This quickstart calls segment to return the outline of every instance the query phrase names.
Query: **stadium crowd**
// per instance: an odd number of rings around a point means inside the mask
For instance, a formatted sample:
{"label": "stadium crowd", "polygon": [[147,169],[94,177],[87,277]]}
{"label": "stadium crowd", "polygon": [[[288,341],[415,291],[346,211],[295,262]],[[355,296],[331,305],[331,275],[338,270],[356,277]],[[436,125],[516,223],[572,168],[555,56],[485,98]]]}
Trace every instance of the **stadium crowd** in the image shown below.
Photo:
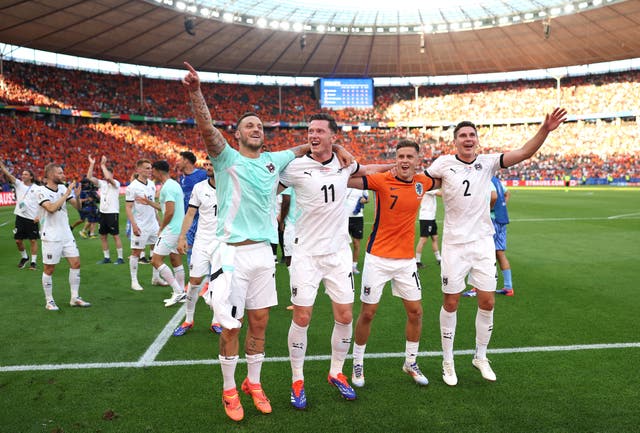
{"label": "stadium crowd", "polygon": [[[140,77],[89,72],[23,63],[5,62],[3,83],[0,83],[0,101],[8,104],[33,105],[94,111],[181,118],[190,117],[190,110],[183,94],[175,91],[177,81],[143,77],[143,100],[141,105]],[[506,82],[419,86],[417,101],[413,87],[376,87],[374,109],[346,109],[331,113],[340,122],[399,122],[403,121],[456,122],[460,119],[474,119],[482,112],[483,121],[536,117],[541,110],[547,110],[556,105],[557,97],[555,79]],[[309,87],[203,83],[203,92],[215,121],[235,122],[240,112],[251,111],[260,114],[266,122],[281,121],[295,123],[304,121],[312,114],[320,110],[319,103],[313,96],[313,89]],[[620,113],[640,106],[640,94],[637,90],[640,80],[640,70],[607,74],[564,78],[561,83],[561,102],[571,114]]]}

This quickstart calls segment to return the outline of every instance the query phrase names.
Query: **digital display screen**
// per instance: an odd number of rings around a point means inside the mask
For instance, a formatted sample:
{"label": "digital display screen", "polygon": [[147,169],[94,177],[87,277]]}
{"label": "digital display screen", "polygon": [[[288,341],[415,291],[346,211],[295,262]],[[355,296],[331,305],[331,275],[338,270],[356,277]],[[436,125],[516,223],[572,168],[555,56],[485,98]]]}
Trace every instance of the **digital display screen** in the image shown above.
{"label": "digital display screen", "polygon": [[373,104],[374,94],[373,79],[369,78],[324,78],[320,80],[320,103],[322,108],[333,108],[337,109],[346,108],[372,108]]}

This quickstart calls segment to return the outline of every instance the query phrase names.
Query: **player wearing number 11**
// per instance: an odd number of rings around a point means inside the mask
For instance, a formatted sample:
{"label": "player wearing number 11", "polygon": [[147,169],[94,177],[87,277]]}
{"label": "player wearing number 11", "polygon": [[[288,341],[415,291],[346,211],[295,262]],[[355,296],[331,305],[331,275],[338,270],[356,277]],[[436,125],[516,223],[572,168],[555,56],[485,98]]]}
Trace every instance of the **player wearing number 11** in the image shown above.
{"label": "player wearing number 11", "polygon": [[425,173],[436,179],[440,179],[445,216],[443,233],[441,275],[444,298],[440,314],[441,339],[443,351],[443,381],[452,387],[457,384],[453,355],[453,344],[456,327],[458,303],[468,276],[468,283],[477,289],[478,308],[475,322],[476,328],[476,350],[472,363],[486,380],[495,381],[496,376],[489,364],[486,354],[493,328],[494,297],[496,285],[495,247],[493,238],[494,228],[490,218],[490,194],[491,178],[498,169],[512,166],[529,158],[541,147],[548,135],[566,120],[566,110],[557,107],[552,113],[547,114],[537,133],[520,148],[503,153],[477,154],[479,142],[475,125],[467,121],[461,122],[454,128],[453,139],[457,154],[438,157]]}

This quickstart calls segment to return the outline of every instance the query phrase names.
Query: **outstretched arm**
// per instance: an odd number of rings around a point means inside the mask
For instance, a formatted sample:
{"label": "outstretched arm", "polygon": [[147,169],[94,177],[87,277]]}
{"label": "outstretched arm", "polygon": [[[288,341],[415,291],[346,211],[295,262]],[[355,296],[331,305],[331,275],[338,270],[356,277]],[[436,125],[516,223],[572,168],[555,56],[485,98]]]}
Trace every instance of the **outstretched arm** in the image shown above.
{"label": "outstretched arm", "polygon": [[552,113],[546,115],[544,120],[537,133],[520,148],[504,153],[502,162],[504,167],[509,167],[530,158],[542,145],[550,132],[554,130],[566,120],[567,110],[560,108],[555,108]]}
{"label": "outstretched arm", "polygon": [[194,68],[188,63],[184,61],[184,64],[189,71],[182,81],[184,87],[188,90],[194,116],[198,127],[205,143],[209,156],[215,158],[223,151],[227,143],[223,136],[213,125],[210,113],[200,87],[200,80],[198,75]]}
{"label": "outstretched arm", "polygon": [[16,177],[12,175],[2,161],[0,161],[0,169],[4,174],[7,178],[11,184],[15,184],[17,179],[16,178]]}
{"label": "outstretched arm", "polygon": [[393,162],[389,164],[377,164],[361,165],[359,169],[353,176],[364,176],[380,172],[384,172],[389,170],[396,166]]}

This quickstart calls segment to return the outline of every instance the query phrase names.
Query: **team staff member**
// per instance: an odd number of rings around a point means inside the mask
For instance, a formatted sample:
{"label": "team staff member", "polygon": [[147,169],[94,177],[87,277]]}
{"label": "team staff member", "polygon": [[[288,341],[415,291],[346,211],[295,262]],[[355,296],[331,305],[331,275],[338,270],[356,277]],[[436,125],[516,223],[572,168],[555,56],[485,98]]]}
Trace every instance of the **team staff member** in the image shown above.
{"label": "team staff member", "polygon": [[395,174],[390,172],[373,174],[368,176],[352,178],[349,182],[350,187],[368,189],[376,192],[376,202],[374,224],[367,244],[361,284],[361,311],[356,322],[352,382],[354,386],[363,387],[365,382],[363,370],[366,344],[370,335],[372,322],[374,318],[386,283],[391,280],[392,294],[402,299],[407,316],[405,328],[405,361],[402,369],[420,385],[428,385],[428,379],[421,371],[416,361],[422,328],[422,295],[413,248],[415,237],[415,221],[422,199],[426,192],[432,189],[434,181],[422,173],[416,174],[419,152],[419,144],[409,140],[401,140],[396,147],[396,159]]}

